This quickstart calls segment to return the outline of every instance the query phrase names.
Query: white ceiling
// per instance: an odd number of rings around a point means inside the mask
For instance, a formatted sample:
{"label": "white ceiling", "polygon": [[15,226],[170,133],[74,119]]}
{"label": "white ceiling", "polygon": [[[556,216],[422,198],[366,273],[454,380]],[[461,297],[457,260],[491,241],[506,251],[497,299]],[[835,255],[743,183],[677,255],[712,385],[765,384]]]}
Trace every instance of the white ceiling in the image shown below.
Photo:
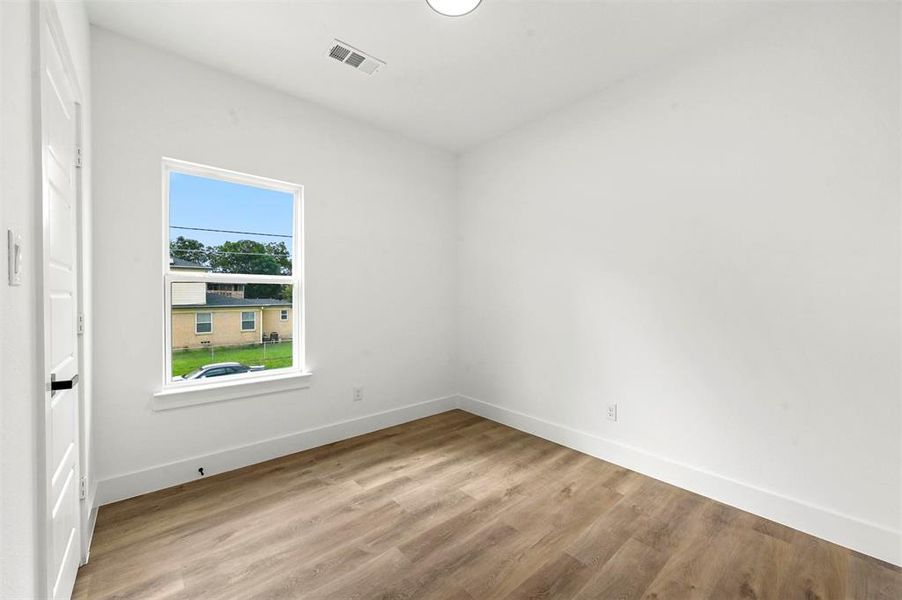
{"label": "white ceiling", "polygon": [[[709,37],[720,35],[757,17],[761,7],[741,2],[597,2],[485,0],[475,12],[460,18],[446,18],[432,11],[423,0],[293,1],[128,1],[97,0],[88,3],[92,23],[411,137],[453,151],[461,151],[579,99]],[[325,56],[334,37],[386,61],[388,66],[370,77]]]}

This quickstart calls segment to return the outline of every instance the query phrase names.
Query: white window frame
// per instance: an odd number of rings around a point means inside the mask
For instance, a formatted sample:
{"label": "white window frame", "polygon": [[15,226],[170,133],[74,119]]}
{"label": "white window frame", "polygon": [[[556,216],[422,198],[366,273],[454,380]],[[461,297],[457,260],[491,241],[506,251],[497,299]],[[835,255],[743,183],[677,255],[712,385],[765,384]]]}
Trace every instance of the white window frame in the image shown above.
{"label": "white window frame", "polygon": [[[241,311],[240,318],[240,332],[252,332],[257,330],[257,311]],[[251,314],[253,322],[253,327],[249,329],[244,327],[245,318],[244,317],[245,314]]]}
{"label": "white window frame", "polygon": [[289,317],[289,309],[280,309],[280,321],[287,321]]}
{"label": "white window frame", "polygon": [[[304,298],[304,243],[303,212],[304,200],[303,185],[165,157],[162,160],[162,245],[161,259],[163,290],[162,312],[165,325],[163,345],[163,368],[160,391],[154,394],[154,408],[158,410],[257,395],[271,391],[307,387],[307,379],[310,375],[305,363]],[[189,381],[171,381],[172,306],[171,287],[172,282],[192,282],[248,284],[252,283],[292,285],[292,307],[300,317],[292,321],[293,366],[286,368],[237,374],[222,378],[227,381],[206,382],[202,379]],[[181,272],[170,269],[169,184],[171,172],[176,172],[293,194],[292,275],[269,275],[197,272]],[[183,392],[196,393],[197,400],[184,396]],[[258,320],[255,314],[255,331]]]}
{"label": "white window frame", "polygon": [[[213,331],[213,311],[195,311],[195,335],[212,335]],[[209,323],[210,327],[210,331],[204,332],[198,331],[198,325],[199,323],[198,318],[200,314],[205,314],[210,315],[210,319]]]}

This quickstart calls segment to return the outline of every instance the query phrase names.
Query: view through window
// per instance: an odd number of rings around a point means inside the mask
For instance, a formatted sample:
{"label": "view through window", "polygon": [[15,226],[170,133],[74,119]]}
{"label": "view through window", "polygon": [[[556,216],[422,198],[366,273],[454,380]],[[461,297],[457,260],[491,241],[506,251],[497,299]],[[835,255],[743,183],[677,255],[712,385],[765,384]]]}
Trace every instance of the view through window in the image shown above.
{"label": "view through window", "polygon": [[201,383],[212,378],[253,375],[263,371],[302,368],[299,244],[300,186],[174,161],[164,161],[164,176],[167,198],[167,263],[164,274],[167,321],[167,353],[166,380],[168,384]]}

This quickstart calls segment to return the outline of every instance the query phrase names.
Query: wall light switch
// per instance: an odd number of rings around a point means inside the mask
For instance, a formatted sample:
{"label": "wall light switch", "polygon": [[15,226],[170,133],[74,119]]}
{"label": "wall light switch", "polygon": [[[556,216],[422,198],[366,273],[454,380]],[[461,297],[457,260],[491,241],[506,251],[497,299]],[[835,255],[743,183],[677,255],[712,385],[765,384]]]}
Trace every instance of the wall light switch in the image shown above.
{"label": "wall light switch", "polygon": [[21,236],[12,230],[8,230],[8,277],[10,286],[20,286],[21,282],[22,262],[23,262],[22,253],[22,240]]}

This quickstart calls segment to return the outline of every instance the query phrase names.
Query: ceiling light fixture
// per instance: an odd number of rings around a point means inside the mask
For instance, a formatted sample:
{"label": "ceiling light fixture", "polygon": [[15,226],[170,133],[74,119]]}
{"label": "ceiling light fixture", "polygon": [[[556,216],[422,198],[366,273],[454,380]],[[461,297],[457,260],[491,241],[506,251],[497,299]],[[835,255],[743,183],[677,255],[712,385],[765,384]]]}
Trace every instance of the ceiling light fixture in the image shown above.
{"label": "ceiling light fixture", "polygon": [[471,12],[477,8],[482,0],[426,0],[428,5],[434,10],[442,15],[456,17],[465,15]]}

